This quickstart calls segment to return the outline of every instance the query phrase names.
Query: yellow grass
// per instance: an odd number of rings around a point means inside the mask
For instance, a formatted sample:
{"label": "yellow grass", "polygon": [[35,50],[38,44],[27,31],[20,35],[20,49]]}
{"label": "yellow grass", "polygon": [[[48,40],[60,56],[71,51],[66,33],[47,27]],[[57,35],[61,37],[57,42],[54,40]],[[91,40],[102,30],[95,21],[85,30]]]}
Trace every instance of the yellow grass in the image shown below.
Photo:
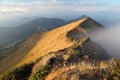
{"label": "yellow grass", "polygon": [[[107,64],[110,64],[106,61],[107,62],[102,61],[101,63],[104,63],[106,65],[107,65],[107,66],[103,68],[104,67],[102,67],[98,64],[96,65],[93,63],[83,61],[77,64],[72,64],[69,66],[67,66],[61,67],[56,70],[53,69],[51,73],[46,77],[46,80],[82,80],[80,77],[80,76],[84,75],[87,77],[85,78],[92,76],[96,76],[94,75],[99,74],[100,77],[103,78],[105,77],[106,79],[109,75],[106,73],[109,73],[109,66]],[[105,74],[107,75],[104,75],[104,77],[101,75]],[[102,80],[104,79],[99,79],[98,77],[98,80]],[[83,80],[88,80],[89,79],[85,79]]]}
{"label": "yellow grass", "polygon": [[36,34],[32,36],[22,44],[20,49],[13,53],[5,59],[4,60],[0,62],[0,73],[2,73],[11,68],[21,65],[25,63],[28,63],[35,60],[41,56],[42,56],[52,51],[57,51],[71,46],[75,43],[70,41],[69,41],[66,36],[67,32],[77,27],[79,26],[77,25],[81,25],[79,24],[86,20],[87,19],[82,19],[84,20],[79,20],[75,22],[69,24],[55,29],[44,33],[45,34],[40,35],[42,34],[36,33]]}

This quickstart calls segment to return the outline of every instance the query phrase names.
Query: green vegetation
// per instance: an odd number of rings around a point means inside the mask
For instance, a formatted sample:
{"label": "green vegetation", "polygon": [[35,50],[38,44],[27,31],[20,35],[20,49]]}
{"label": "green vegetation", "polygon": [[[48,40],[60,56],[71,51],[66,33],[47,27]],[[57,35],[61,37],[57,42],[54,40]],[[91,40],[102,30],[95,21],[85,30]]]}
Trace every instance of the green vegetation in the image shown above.
{"label": "green vegetation", "polygon": [[44,66],[46,67],[43,66],[41,67],[39,67],[37,71],[34,73],[33,72],[29,78],[29,80],[45,80],[45,76],[47,76],[50,71],[51,67],[49,66]]}
{"label": "green vegetation", "polygon": [[17,68],[9,70],[9,71],[5,73],[1,76],[0,80],[26,80],[27,78],[31,73],[32,67],[33,67],[33,63],[29,63],[31,64],[25,64]]}
{"label": "green vegetation", "polygon": [[81,53],[81,46],[80,45],[76,45],[72,47],[72,49],[74,52],[74,54],[80,57],[84,55]]}
{"label": "green vegetation", "polygon": [[[109,80],[119,80],[120,78],[120,61],[116,59],[112,59],[108,61],[101,61],[102,63],[93,62],[95,63],[88,62],[84,62],[86,61],[80,62],[77,64],[70,65],[62,67],[63,66],[59,67],[58,71],[63,71],[58,74],[54,74],[57,76],[55,76],[54,77],[58,76],[57,77],[59,78],[59,74],[64,80],[64,75],[68,77],[68,79],[73,80],[79,79],[90,80],[88,79],[95,80],[104,80],[102,79]],[[45,80],[46,76],[50,76],[50,74],[49,74],[52,69],[53,71],[55,67],[52,67],[48,65],[46,66],[39,66],[39,67],[35,72],[31,72],[31,71],[33,67],[33,63],[29,64],[26,64],[17,68],[11,70],[5,73],[0,79],[1,80]],[[79,55],[83,55],[80,53],[81,47],[78,45],[74,45],[76,46],[72,46],[70,49],[66,49],[69,50],[76,51],[76,52],[72,54]],[[73,72],[74,74],[67,75],[70,73],[68,72]],[[74,75],[76,75],[77,73],[77,77],[74,77]],[[53,74],[55,73],[51,73]],[[61,79],[59,79],[57,79],[59,80]],[[67,80],[66,78],[65,80]],[[62,70],[59,70],[60,69]]]}
{"label": "green vegetation", "polygon": [[[113,59],[103,61],[101,60],[100,62],[96,60],[96,61],[89,60],[83,61],[85,60],[81,58],[85,57],[86,59],[88,58],[83,55],[86,55],[82,52],[81,51],[82,48],[80,44],[76,44],[68,48],[66,48],[57,52],[50,52],[44,56],[39,58],[40,59],[36,60],[38,64],[40,61],[44,61],[46,60],[46,63],[52,59],[50,58],[54,58],[54,57],[49,57],[50,55],[53,56],[52,54],[55,54],[55,62],[54,60],[53,62],[54,66],[49,66],[53,64],[49,63],[51,64],[46,64],[46,66],[43,66],[37,65],[37,68],[32,66],[34,65],[33,63],[29,64],[26,64],[17,68],[10,70],[2,75],[0,79],[1,80],[44,80],[50,76],[52,77],[51,74],[52,73],[54,75],[52,80],[57,77],[58,77],[58,80],[65,80],[69,79],[70,80],[77,80],[81,79],[88,80],[120,80],[120,61],[116,59],[113,58]],[[54,74],[55,72],[51,73],[51,70],[54,71],[58,71],[59,74]],[[59,66],[58,65],[58,64],[64,64]],[[35,68],[35,71],[33,71],[33,68]],[[65,79],[65,75],[67,78]],[[77,77],[74,76],[78,75],[77,76]],[[36,66],[36,61],[35,64]],[[49,59],[47,60],[45,59]],[[59,53],[61,54],[58,54]],[[62,76],[62,79],[61,78]]]}

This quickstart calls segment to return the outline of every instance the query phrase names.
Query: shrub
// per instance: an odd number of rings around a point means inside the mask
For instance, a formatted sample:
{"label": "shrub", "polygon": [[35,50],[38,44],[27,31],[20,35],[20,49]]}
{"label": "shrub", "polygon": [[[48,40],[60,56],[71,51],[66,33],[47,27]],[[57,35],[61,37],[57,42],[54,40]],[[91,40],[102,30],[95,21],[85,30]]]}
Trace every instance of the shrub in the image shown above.
{"label": "shrub", "polygon": [[43,67],[39,67],[37,71],[34,73],[33,72],[29,78],[29,80],[45,80],[45,76],[47,76],[50,71],[50,68],[52,67],[48,66],[41,66]]}
{"label": "shrub", "polygon": [[120,78],[120,61],[114,58],[112,60],[111,58],[111,63],[112,67],[111,65],[111,71],[110,80],[119,80]]}
{"label": "shrub", "polygon": [[27,78],[31,73],[32,67],[33,67],[33,63],[29,63],[31,64],[25,64],[21,66],[14,69],[12,69],[6,72],[1,76],[0,80],[26,80]]}
{"label": "shrub", "polygon": [[81,48],[80,45],[76,45],[72,48],[73,50],[75,55],[77,55],[81,57],[82,56],[81,52]]}

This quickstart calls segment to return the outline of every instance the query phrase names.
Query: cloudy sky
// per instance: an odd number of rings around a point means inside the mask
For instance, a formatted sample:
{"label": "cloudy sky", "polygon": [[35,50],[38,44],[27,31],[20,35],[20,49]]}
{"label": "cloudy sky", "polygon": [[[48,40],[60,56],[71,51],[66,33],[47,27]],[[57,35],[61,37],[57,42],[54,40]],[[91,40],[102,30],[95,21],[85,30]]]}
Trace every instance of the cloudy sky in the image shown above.
{"label": "cloudy sky", "polygon": [[[15,22],[11,22],[13,21],[17,19],[18,20],[22,18],[33,17],[56,17],[66,19],[70,19],[79,17],[84,14],[90,15],[91,16],[96,17],[100,16],[100,18],[107,16],[105,18],[109,20],[114,17],[113,16],[113,15],[117,17],[113,19],[115,19],[119,17],[120,9],[120,0],[0,0],[0,26],[5,26],[12,25]],[[112,17],[110,17],[111,15]],[[100,20],[102,19],[98,19]],[[9,23],[13,23],[11,24]]]}

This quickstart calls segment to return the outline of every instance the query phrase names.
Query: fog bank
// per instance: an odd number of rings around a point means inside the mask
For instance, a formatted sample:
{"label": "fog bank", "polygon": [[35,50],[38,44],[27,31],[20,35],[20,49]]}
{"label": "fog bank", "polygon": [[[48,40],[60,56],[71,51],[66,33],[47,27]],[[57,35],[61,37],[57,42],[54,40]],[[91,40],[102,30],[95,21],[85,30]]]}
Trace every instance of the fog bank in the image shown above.
{"label": "fog bank", "polygon": [[107,29],[97,32],[92,38],[93,40],[99,44],[113,57],[119,58],[120,60],[120,24],[116,24],[118,25],[114,25],[112,26],[107,28]]}

